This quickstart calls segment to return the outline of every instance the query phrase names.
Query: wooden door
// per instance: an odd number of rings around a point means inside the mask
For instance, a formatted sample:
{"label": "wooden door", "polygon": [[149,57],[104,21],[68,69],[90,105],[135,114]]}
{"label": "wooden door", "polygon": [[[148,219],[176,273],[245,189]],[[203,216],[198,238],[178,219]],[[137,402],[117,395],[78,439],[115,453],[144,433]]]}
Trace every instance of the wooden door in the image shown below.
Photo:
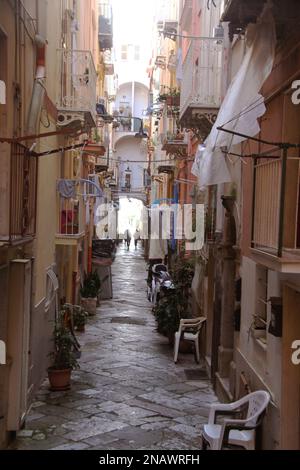
{"label": "wooden door", "polygon": [[29,352],[30,348],[30,320],[31,298],[31,260],[19,259],[11,262],[10,266],[9,281],[9,305],[8,328],[7,354],[11,360],[10,374],[9,379],[9,396],[7,426],[9,431],[15,431],[20,429],[26,416],[28,399]]}
{"label": "wooden door", "polygon": [[295,287],[286,283],[283,289],[283,324],[282,347],[282,385],[281,408],[281,448],[285,450],[300,450],[300,365],[293,364],[292,359],[292,345],[295,340],[300,340],[300,287]]}

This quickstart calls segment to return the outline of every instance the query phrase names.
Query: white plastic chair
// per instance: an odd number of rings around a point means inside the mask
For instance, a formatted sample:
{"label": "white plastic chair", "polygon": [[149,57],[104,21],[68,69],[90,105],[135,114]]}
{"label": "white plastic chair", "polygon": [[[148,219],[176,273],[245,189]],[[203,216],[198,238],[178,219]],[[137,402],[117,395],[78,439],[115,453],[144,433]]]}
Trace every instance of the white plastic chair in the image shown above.
{"label": "white plastic chair", "polygon": [[195,348],[195,353],[196,359],[198,363],[200,362],[199,341],[199,335],[202,327],[207,319],[204,317],[196,317],[198,318],[186,319],[181,319],[179,329],[175,334],[174,351],[174,362],[177,363],[179,350],[180,340],[181,339],[194,342]]}
{"label": "white plastic chair", "polygon": [[[265,412],[270,401],[270,394],[265,391],[256,391],[235,402],[228,404],[212,404],[210,409],[209,420],[208,424],[204,426],[202,434],[202,449],[205,450],[208,444],[211,450],[220,450],[225,446],[235,446],[242,447],[247,450],[255,450],[255,437],[256,429],[261,425]],[[245,419],[226,419],[220,424],[216,424],[217,415],[232,415],[241,413],[241,407],[248,405],[247,415]]]}

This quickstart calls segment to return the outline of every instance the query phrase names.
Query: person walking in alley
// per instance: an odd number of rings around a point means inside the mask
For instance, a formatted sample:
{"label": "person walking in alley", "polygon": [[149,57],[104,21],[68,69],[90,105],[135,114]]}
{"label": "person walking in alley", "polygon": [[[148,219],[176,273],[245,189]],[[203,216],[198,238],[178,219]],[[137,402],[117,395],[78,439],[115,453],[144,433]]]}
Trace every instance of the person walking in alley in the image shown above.
{"label": "person walking in alley", "polygon": [[139,228],[137,228],[134,234],[134,239],[135,249],[137,249],[138,241],[139,239],[140,241],[140,233],[138,229]]}
{"label": "person walking in alley", "polygon": [[129,229],[126,229],[124,233],[124,239],[127,245],[128,251],[131,243],[131,233]]}

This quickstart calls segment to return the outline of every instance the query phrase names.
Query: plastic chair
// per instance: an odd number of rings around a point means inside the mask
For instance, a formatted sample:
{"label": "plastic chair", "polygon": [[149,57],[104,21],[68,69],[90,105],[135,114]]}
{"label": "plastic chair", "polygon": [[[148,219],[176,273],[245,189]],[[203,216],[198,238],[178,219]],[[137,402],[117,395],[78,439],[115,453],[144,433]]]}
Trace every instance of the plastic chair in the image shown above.
{"label": "plastic chair", "polygon": [[197,363],[201,362],[200,361],[199,340],[199,335],[202,327],[207,318],[204,317],[199,317],[191,319],[181,319],[179,329],[175,334],[174,353],[174,362],[177,364],[180,341],[182,339],[194,342],[195,348],[195,354]]}
{"label": "plastic chair", "polygon": [[[205,450],[208,444],[211,450],[220,450],[225,447],[236,446],[241,447],[247,450],[255,450],[255,440],[256,430],[261,424],[268,405],[270,401],[270,394],[265,391],[256,391],[235,402],[228,404],[212,404],[210,409],[209,420],[208,424],[204,426],[202,434],[202,449]],[[241,407],[248,405],[247,415],[245,419],[236,419],[232,418],[226,419],[220,424],[216,424],[216,419],[218,415],[241,415],[242,412]]]}

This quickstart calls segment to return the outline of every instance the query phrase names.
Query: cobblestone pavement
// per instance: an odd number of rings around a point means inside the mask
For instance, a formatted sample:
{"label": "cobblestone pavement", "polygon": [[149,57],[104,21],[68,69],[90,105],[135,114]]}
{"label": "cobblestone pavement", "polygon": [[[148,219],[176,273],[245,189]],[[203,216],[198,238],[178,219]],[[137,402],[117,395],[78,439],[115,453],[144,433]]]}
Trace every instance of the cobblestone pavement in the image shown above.
{"label": "cobblestone pavement", "polygon": [[117,449],[176,450],[194,450],[200,448],[200,433],[203,423],[207,422],[209,404],[217,401],[202,366],[197,365],[192,354],[181,354],[177,366],[172,361],[172,351],[167,340],[156,332],[156,328],[150,305],[146,297],[146,267],[140,247],[136,252],[131,244],[130,252],[120,246],[113,268],[114,300],[103,301],[96,316],[89,318],[86,333],[81,333],[79,339],[82,346],[80,369],[72,373],[72,389],[67,392],[49,392],[47,379],[37,394],[26,422],[26,428],[19,433],[11,449],[70,449],[112,450]]}

